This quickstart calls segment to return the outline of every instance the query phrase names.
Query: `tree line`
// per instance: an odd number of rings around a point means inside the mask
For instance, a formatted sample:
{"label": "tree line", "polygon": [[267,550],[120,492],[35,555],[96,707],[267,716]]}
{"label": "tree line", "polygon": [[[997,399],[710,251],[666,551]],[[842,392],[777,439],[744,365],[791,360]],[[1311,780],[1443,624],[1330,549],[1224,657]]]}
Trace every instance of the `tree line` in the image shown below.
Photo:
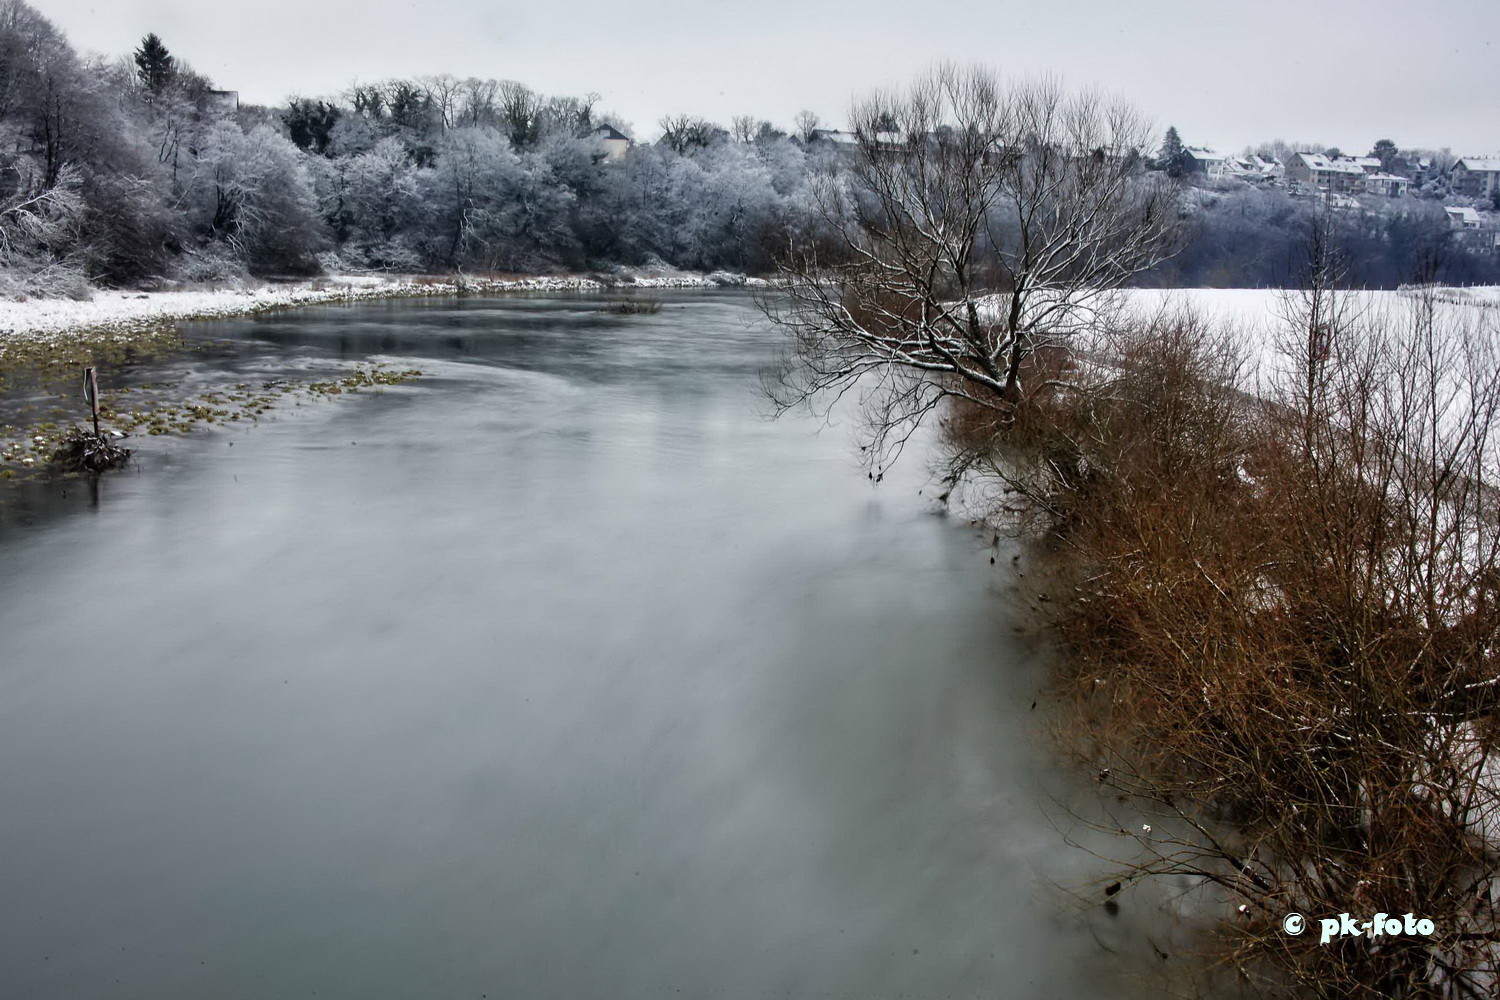
{"label": "tree line", "polygon": [[152,34],[130,57],[113,61],[81,58],[48,20],[21,0],[0,0],[0,292],[11,295],[80,293],[88,284],[136,285],[156,279],[215,280],[247,274],[305,274],[324,269],[555,271],[658,262],[687,268],[765,270],[775,247],[803,216],[809,168],[804,145],[759,122],[738,142],[709,128],[636,147],[622,158],[607,160],[597,136],[597,97],[547,97],[514,82],[438,77],[356,85],[335,100],[291,98],[283,108],[239,107]]}
{"label": "tree line", "polygon": [[[353,85],[335,98],[292,97],[281,107],[241,106],[152,34],[130,55],[113,60],[81,57],[57,28],[23,0],[0,0],[0,295],[83,294],[90,285],[131,286],[348,270],[556,272],[651,264],[706,270],[770,271],[779,248],[806,243],[819,225],[819,179],[839,162],[838,143],[822,142],[815,116],[800,114],[789,134],[756,117],[738,117],[727,127],[683,114],[662,119],[657,141],[635,143],[623,157],[607,158],[594,131],[602,125],[629,126],[600,112],[598,95],[546,96],[514,81],[437,76]],[[1281,284],[1308,209],[1269,192],[1223,193],[1192,207],[1195,242],[1132,280],[1148,284]],[[1415,215],[1349,225],[1357,279],[1380,285],[1406,280],[1413,247],[1443,244],[1439,218]],[[1493,263],[1454,254],[1456,280],[1495,280]]]}

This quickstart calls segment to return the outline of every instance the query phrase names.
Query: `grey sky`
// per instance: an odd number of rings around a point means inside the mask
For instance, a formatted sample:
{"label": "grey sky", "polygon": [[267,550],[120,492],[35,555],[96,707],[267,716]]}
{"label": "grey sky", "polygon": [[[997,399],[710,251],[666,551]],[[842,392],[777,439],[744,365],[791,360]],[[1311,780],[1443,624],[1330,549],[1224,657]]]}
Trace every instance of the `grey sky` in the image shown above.
{"label": "grey sky", "polygon": [[337,93],[352,81],[443,72],[520,80],[545,93],[601,93],[604,105],[649,137],[662,114],[681,111],[725,121],[734,114],[756,114],[785,126],[802,107],[841,124],[852,95],[903,81],[938,59],[981,60],[1009,73],[1054,70],[1070,84],[1096,84],[1133,100],[1162,126],[1176,123],[1185,141],[1231,150],[1265,139],[1320,141],[1361,152],[1382,136],[1406,146],[1450,147],[1459,154],[1500,152],[1500,1],[1456,0],[1428,10],[1407,0],[1283,0],[1226,4],[1209,1],[978,0],[759,0],[717,7],[701,1],[632,2],[590,0],[562,5],[491,0],[270,0],[235,6],[195,0],[31,0],[83,50],[115,55],[130,51],[147,30],[159,33],[172,51],[249,101],[272,104],[294,93],[313,96]]}

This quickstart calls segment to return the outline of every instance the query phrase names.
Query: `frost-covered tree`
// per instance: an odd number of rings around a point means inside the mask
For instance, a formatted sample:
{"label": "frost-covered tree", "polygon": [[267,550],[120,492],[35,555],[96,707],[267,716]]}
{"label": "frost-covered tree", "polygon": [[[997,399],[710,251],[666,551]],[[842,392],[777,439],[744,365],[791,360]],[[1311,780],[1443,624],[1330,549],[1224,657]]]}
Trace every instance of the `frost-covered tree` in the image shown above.
{"label": "frost-covered tree", "polygon": [[173,229],[164,176],[144,139],[144,115],[133,77],[107,64],[80,60],[59,31],[35,10],[17,0],[0,1],[0,227],[8,227],[7,270],[39,276],[65,276],[64,286],[88,277],[107,282],[135,281],[163,269]]}
{"label": "frost-covered tree", "polygon": [[186,194],[198,230],[209,239],[223,243],[252,269],[295,272],[315,270],[315,254],[327,244],[311,179],[301,154],[289,140],[265,124],[244,134],[231,122],[218,122],[208,131],[193,163]]}
{"label": "frost-covered tree", "polygon": [[505,136],[494,129],[456,129],[440,140],[433,169],[423,173],[420,180],[423,215],[426,221],[423,244],[428,259],[442,266],[480,268],[490,270],[526,270],[547,267],[570,250],[569,213],[574,196],[557,181],[545,157],[532,150],[517,154]]}
{"label": "frost-covered tree", "polygon": [[47,188],[18,192],[0,201],[0,297],[78,295],[86,288],[83,264],[78,255],[77,231],[83,205],[72,183]]}
{"label": "frost-covered tree", "polygon": [[359,154],[324,159],[317,164],[315,183],[321,214],[351,260],[364,267],[416,271],[424,265],[416,244],[415,231],[423,216],[420,170],[414,165],[399,139],[387,137]]}

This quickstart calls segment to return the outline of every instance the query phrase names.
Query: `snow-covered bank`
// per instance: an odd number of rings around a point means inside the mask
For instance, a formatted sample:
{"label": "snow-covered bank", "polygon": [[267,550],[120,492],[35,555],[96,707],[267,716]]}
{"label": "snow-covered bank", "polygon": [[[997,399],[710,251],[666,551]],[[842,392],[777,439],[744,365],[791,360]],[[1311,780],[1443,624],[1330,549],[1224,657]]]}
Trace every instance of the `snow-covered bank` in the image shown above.
{"label": "snow-covered bank", "polygon": [[762,280],[724,272],[708,273],[653,271],[605,276],[556,276],[500,278],[344,275],[287,284],[159,292],[99,291],[86,300],[48,299],[0,302],[0,354],[11,339],[44,340],[83,332],[124,333],[165,323],[194,319],[223,318],[308,305],[400,297],[438,297],[459,294],[498,294],[519,292],[600,291],[613,288],[628,289],[705,288],[764,284]]}
{"label": "snow-covered bank", "polygon": [[[1227,289],[1191,288],[1187,289],[1128,289],[1122,293],[1127,308],[1141,317],[1180,306],[1190,308],[1210,322],[1229,325],[1251,336],[1270,334],[1283,319],[1288,301],[1298,295],[1294,289]],[[1339,293],[1351,315],[1369,315],[1414,302],[1416,293],[1413,289],[1354,291]],[[1500,286],[1436,288],[1435,299],[1441,308],[1500,308]]]}

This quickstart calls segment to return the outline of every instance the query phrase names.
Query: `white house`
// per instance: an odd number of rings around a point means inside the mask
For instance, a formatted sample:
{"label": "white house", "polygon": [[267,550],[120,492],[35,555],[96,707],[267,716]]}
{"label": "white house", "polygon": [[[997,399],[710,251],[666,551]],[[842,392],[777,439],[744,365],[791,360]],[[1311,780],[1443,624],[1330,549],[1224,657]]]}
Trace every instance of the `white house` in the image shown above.
{"label": "white house", "polygon": [[1383,195],[1389,197],[1396,197],[1406,194],[1411,182],[1406,178],[1391,174],[1377,172],[1366,176],[1364,180],[1365,188],[1369,193]]}
{"label": "white house", "polygon": [[605,161],[613,161],[622,158],[630,148],[631,139],[608,123],[604,123],[593,130],[591,134],[601,145]]}
{"label": "white house", "polygon": [[1477,230],[1481,228],[1481,219],[1477,210],[1471,207],[1444,207],[1453,227],[1462,230]]}

